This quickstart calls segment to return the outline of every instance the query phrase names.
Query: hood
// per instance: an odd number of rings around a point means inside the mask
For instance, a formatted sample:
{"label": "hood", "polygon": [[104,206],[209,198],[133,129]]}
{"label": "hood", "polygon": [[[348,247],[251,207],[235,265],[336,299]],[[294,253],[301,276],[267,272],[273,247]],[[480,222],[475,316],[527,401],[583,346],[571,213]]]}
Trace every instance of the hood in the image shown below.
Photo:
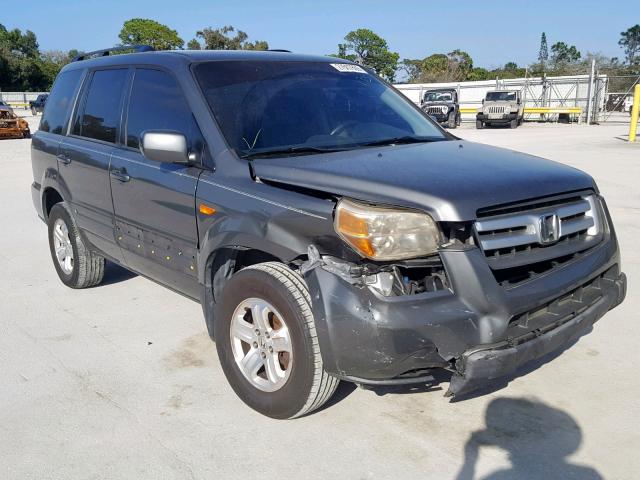
{"label": "hood", "polygon": [[596,188],[592,178],[582,171],[545,159],[513,151],[465,141],[456,140],[417,144],[379,147],[325,154],[280,158],[257,159],[253,161],[254,172],[260,179],[334,194],[373,203],[402,206],[424,210],[440,221],[462,221],[475,219],[477,209],[537,198],[565,192]]}
{"label": "hood", "polygon": [[506,101],[501,100],[497,101],[487,101],[482,105],[485,106],[513,106],[517,105],[517,101]]}

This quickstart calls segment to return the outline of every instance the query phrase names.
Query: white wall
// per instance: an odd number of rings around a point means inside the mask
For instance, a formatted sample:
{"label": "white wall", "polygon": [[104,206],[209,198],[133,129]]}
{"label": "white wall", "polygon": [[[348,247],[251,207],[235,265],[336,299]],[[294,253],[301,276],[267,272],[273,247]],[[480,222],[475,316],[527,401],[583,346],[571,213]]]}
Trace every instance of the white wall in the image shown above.
{"label": "white wall", "polygon": [[[547,77],[544,82],[540,77],[524,79],[524,78],[500,80],[420,84],[398,84],[394,86],[415,103],[419,104],[422,96],[426,90],[433,88],[441,88],[446,87],[458,89],[461,107],[465,108],[479,107],[487,91],[499,89],[514,89],[521,90],[527,107],[541,106],[541,98],[544,92],[544,106],[556,107],[563,106],[578,106],[586,109],[589,79],[589,75],[575,75],[577,76]],[[596,80],[606,83],[606,76],[602,75]],[[594,91],[597,91],[597,82],[594,82]],[[604,95],[601,95],[600,102],[604,101]]]}

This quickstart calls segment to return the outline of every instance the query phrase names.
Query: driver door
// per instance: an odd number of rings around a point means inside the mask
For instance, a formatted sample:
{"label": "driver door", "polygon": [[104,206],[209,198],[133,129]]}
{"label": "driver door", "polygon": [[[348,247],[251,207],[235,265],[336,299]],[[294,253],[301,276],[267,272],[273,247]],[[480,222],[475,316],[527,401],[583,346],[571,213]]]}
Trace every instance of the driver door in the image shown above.
{"label": "driver door", "polygon": [[197,167],[152,161],[143,156],[140,147],[142,133],[149,130],[171,130],[184,134],[190,143],[190,151],[202,151],[203,142],[196,123],[179,86],[173,75],[165,71],[146,68],[137,68],[134,73],[125,119],[125,134],[122,139],[123,147],[113,154],[110,169],[110,178],[115,218],[116,238],[123,251],[126,264],[131,268],[195,299],[199,296],[195,258],[198,242],[195,207],[195,192],[201,169]]}

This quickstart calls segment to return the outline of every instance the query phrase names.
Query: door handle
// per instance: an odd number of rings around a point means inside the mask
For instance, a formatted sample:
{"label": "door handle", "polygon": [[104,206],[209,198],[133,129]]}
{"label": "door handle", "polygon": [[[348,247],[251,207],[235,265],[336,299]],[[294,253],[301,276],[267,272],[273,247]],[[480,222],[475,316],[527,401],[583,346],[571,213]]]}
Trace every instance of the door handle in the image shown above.
{"label": "door handle", "polygon": [[122,182],[127,182],[130,180],[130,176],[127,174],[125,169],[114,169],[110,170],[110,176],[111,176]]}
{"label": "door handle", "polygon": [[71,159],[68,153],[61,153],[57,155],[57,157],[60,161],[62,164],[67,165],[71,163]]}

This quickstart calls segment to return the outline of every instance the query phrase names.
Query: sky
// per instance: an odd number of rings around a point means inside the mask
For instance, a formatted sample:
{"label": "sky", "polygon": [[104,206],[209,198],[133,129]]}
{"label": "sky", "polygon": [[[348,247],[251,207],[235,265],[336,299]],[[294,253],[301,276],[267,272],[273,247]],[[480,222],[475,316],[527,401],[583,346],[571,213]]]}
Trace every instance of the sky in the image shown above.
{"label": "sky", "polygon": [[298,53],[321,54],[333,53],[348,32],[357,28],[369,28],[387,40],[390,49],[399,53],[401,58],[423,58],[433,53],[446,53],[457,48],[468,52],[474,60],[474,65],[489,68],[499,67],[512,60],[522,66],[536,61],[542,31],[546,31],[549,47],[558,40],[575,45],[583,54],[589,51],[622,58],[624,53],[617,44],[621,32],[640,21],[640,13],[629,14],[631,0],[528,1],[520,0],[488,0],[429,1],[335,0],[315,1],[307,0],[235,1],[201,0],[30,0],[19,7],[0,9],[0,22],[10,29],[32,30],[37,34],[41,50],[97,50],[115,45],[124,20],[137,17],[150,18],[176,29],[185,42],[189,41],[200,28],[230,25],[249,33],[249,40],[267,40],[271,48],[284,48]]}

